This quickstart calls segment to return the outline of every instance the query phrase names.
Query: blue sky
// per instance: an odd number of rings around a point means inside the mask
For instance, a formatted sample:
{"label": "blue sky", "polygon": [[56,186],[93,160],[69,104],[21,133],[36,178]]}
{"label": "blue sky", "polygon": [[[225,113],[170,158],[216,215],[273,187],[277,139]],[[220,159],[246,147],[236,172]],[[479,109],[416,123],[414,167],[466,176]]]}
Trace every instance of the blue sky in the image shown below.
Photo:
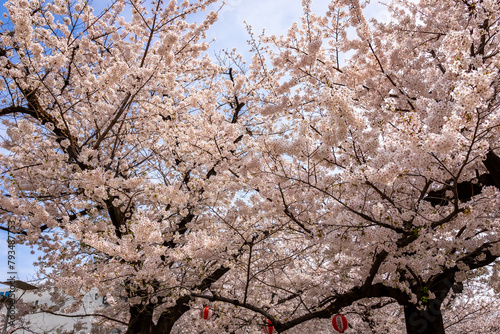
{"label": "blue sky", "polygon": [[[284,34],[293,21],[298,21],[302,13],[302,0],[226,0],[226,5],[219,11],[219,19],[209,32],[209,39],[215,38],[216,42],[212,46],[211,56],[213,56],[217,50],[237,48],[240,53],[246,56],[249,48],[246,42],[249,38],[246,30],[244,21],[251,25],[255,34],[260,34],[265,27],[266,34]],[[30,280],[34,278],[35,270],[32,263],[37,260],[38,254],[31,254],[28,247],[16,245],[16,270],[20,280]],[[7,232],[0,232],[0,281],[7,280],[7,257],[8,251],[6,239]],[[367,15],[385,20],[387,15],[382,6],[374,2],[369,8]],[[324,13],[327,9],[329,0],[315,0],[312,5],[313,12]],[[198,21],[202,19],[202,13],[197,16],[189,20]],[[6,1],[0,0],[1,5],[0,14],[5,12],[3,5]],[[100,0],[95,0],[94,4],[102,5],[107,2]],[[214,10],[219,6],[212,6]],[[96,12],[100,9],[96,7]]]}
{"label": "blue sky", "polygon": [[[30,253],[30,248],[25,246],[15,245],[15,260],[11,260],[15,262],[15,272],[17,272],[18,279],[20,279],[24,281],[28,281],[34,279],[35,272],[35,268],[33,266],[33,262],[37,260],[38,255]],[[11,271],[8,267],[8,258],[7,256],[9,251],[7,243],[7,232],[0,232],[0,281],[6,281],[8,277],[9,277],[7,273]],[[1,284],[0,289],[4,288]]]}
{"label": "blue sky", "polygon": [[[226,0],[226,4],[219,13],[219,19],[212,27],[211,32],[211,36],[216,38],[216,42],[213,46],[213,51],[223,49],[231,49],[235,47],[244,55],[249,48],[247,44],[248,36],[245,26],[244,21],[252,27],[255,34],[260,34],[264,28],[267,35],[276,34],[276,35],[285,34],[292,22],[298,21],[303,12],[302,9],[302,0]],[[376,17],[385,21],[388,17],[385,7],[380,4],[375,0],[372,0],[365,13],[370,17]],[[328,8],[329,0],[312,0],[312,9],[315,13],[324,14]]]}

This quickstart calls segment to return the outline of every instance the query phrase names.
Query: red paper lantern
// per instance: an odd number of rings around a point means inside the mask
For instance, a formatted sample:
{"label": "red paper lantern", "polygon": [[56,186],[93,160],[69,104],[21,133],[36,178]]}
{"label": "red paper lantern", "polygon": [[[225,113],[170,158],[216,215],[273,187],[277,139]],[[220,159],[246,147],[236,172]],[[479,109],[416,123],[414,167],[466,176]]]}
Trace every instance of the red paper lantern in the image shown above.
{"label": "red paper lantern", "polygon": [[332,319],[332,324],[335,330],[341,333],[345,333],[344,332],[348,327],[348,323],[346,317],[340,314],[336,314]]}
{"label": "red paper lantern", "polygon": [[203,308],[200,313],[202,319],[206,320],[210,320],[212,316],[213,312],[208,306],[207,306]]}
{"label": "red paper lantern", "polygon": [[272,323],[268,318],[267,323],[269,325],[265,325],[264,324],[263,329],[266,334],[272,334],[274,330],[274,326],[273,328]]}

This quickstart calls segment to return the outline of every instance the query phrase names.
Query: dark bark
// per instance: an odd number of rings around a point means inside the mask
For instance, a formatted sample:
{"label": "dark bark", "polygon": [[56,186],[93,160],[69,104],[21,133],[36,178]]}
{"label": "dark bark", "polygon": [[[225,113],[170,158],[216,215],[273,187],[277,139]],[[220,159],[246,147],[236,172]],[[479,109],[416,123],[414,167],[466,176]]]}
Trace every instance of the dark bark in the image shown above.
{"label": "dark bark", "polygon": [[[405,322],[406,326],[407,334],[445,334],[443,319],[441,310],[441,306],[443,301],[454,284],[454,271],[449,271],[440,275],[441,279],[427,282],[431,287],[429,290],[428,286],[414,286],[414,292],[416,293],[418,300],[422,301],[424,305],[418,305],[409,303],[404,305]],[[435,299],[428,299],[430,289],[436,297]]]}
{"label": "dark bark", "polygon": [[[494,151],[490,149],[486,155],[486,158],[482,161],[488,172],[477,176],[474,180],[464,181],[457,184],[457,189],[458,199],[462,202],[467,202],[474,196],[480,194],[484,186],[494,186],[500,189],[500,157],[494,153]],[[424,200],[430,202],[433,206],[442,205],[440,206],[447,205],[454,199],[446,196],[446,192],[452,190],[453,188],[451,184],[452,180],[448,180],[448,185],[438,190],[429,192]]]}
{"label": "dark bark", "polygon": [[167,334],[171,333],[173,327],[181,316],[190,309],[188,304],[189,300],[189,297],[182,297],[177,301],[176,305],[168,309],[161,314],[156,325],[153,320],[153,312],[155,307],[153,304],[143,305],[135,305],[130,308],[131,315],[126,333],[124,334]]}
{"label": "dark bark", "polygon": [[500,157],[493,152],[493,150],[491,150],[487,153],[485,161],[483,159],[483,163],[488,170],[491,176],[493,182],[496,187],[500,189]]}
{"label": "dark bark", "polygon": [[153,312],[156,306],[155,304],[139,305],[131,306],[130,310],[131,316],[129,321],[129,325],[125,334],[167,334],[171,333],[173,327],[181,316],[190,309],[188,302],[189,302],[190,298],[189,296],[185,296],[178,299],[175,306],[169,308],[161,314],[156,324],[153,322]]}
{"label": "dark bark", "polygon": [[[129,325],[126,334],[169,334],[177,321],[188,311],[190,310],[189,302],[191,299],[191,295],[186,295],[177,299],[175,305],[163,311],[155,325],[153,321],[153,314],[156,307],[161,305],[148,303],[147,305],[136,305],[130,306],[130,315]],[[192,289],[199,290],[203,290],[207,289],[215,282],[228,272],[230,268],[221,266],[215,270]],[[143,296],[143,300],[147,300],[147,294],[143,291],[139,291],[138,294]],[[157,290],[159,287],[159,283],[155,282],[153,285]],[[129,293],[132,297],[134,294],[129,289]]]}
{"label": "dark bark", "polygon": [[124,213],[117,207],[113,205],[113,200],[117,197],[110,197],[110,198],[104,201],[111,221],[113,225],[115,228],[115,233],[117,237],[121,239],[123,237],[123,233],[121,229],[125,224],[126,218]]}
{"label": "dark bark", "polygon": [[148,303],[147,305],[134,305],[130,307],[130,317],[129,324],[127,329],[126,334],[143,334],[156,333],[153,330],[155,326],[153,322],[153,317],[154,305]]}
{"label": "dark bark", "polygon": [[443,319],[440,307],[441,306],[441,302],[437,300],[431,300],[425,308],[421,310],[418,309],[416,305],[411,304],[404,307],[405,319],[407,334],[445,334]]}
{"label": "dark bark", "polygon": [[169,334],[177,321],[182,315],[190,309],[189,304],[190,296],[185,296],[178,299],[174,307],[168,309],[162,313],[152,334]]}

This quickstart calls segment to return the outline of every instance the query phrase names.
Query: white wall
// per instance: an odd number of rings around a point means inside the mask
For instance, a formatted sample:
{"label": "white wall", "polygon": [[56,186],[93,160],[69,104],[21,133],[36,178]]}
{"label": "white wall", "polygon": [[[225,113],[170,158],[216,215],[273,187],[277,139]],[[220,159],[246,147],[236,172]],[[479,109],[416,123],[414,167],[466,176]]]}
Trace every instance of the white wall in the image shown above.
{"label": "white wall", "polygon": [[[63,333],[66,331],[70,333],[89,333],[94,318],[89,316],[85,317],[65,317],[43,312],[39,312],[25,316],[21,319],[16,317],[16,325],[22,324],[26,329],[19,328],[20,326],[13,328],[10,326],[7,327],[7,333],[26,334],[30,334],[34,333],[41,334]],[[106,306],[104,303],[105,297],[97,295],[97,290],[92,290],[84,296],[81,307],[75,312],[69,314],[71,315],[90,314],[94,312],[96,308]],[[38,305],[46,304],[49,309],[52,304],[49,292],[44,292],[40,294],[34,290],[24,292],[18,289],[16,292],[16,299],[19,298],[24,302],[32,302]],[[6,312],[6,305],[1,305],[0,333],[3,328]],[[86,329],[73,331],[74,325],[78,322],[82,322],[86,325]],[[0,293],[10,290],[6,288],[0,289]],[[69,306],[73,300],[71,300],[66,304]]]}

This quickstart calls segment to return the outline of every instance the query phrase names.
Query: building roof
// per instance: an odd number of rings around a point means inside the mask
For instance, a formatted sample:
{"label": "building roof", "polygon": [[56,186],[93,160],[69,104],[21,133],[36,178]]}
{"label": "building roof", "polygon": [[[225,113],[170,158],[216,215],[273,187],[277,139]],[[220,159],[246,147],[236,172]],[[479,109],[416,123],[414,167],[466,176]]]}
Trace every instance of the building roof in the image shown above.
{"label": "building roof", "polygon": [[39,289],[35,286],[30,284],[23,281],[17,280],[14,281],[0,282],[2,284],[10,286],[13,282],[15,286],[15,287],[26,291],[29,290]]}

